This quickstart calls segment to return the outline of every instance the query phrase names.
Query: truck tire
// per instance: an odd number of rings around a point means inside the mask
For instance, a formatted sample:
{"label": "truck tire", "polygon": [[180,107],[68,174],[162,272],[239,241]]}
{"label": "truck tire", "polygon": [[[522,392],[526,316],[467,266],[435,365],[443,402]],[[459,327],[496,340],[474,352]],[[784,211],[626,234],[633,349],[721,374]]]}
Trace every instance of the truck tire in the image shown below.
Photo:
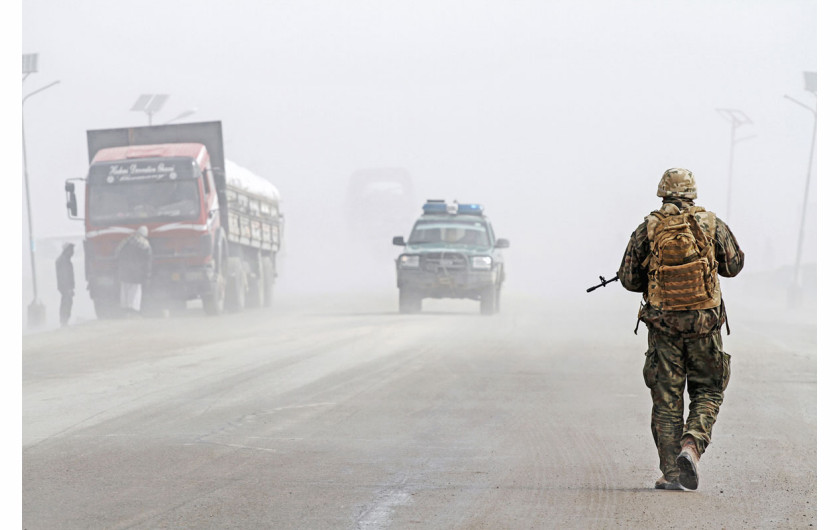
{"label": "truck tire", "polygon": [[225,303],[225,292],[226,290],[225,283],[221,275],[217,275],[216,281],[215,281],[211,292],[202,295],[202,303],[205,313],[209,315],[218,315],[223,311]]}
{"label": "truck tire", "polygon": [[263,286],[264,290],[263,299],[263,303],[264,307],[269,307],[272,305],[273,297],[275,274],[273,263],[271,258],[266,256],[262,258],[263,266]]}
{"label": "truck tire", "polygon": [[495,303],[494,313],[498,313],[500,312],[501,304],[501,284],[500,284],[496,286]]}
{"label": "truck tire", "polygon": [[215,259],[216,264],[215,279],[211,291],[202,295],[202,303],[205,313],[209,315],[219,315],[224,309],[225,305],[226,283],[226,279],[228,267],[228,259],[226,239],[223,232],[219,237],[219,243],[217,247]]}
{"label": "truck tire", "polygon": [[494,284],[483,289],[480,295],[480,311],[482,315],[493,315],[496,311],[498,290]]}
{"label": "truck tire", "polygon": [[226,309],[230,312],[239,312],[245,307],[246,297],[246,289],[247,275],[243,269],[241,258],[237,257],[228,257],[228,270],[227,289],[225,294],[226,302]]}
{"label": "truck tire", "polygon": [[422,309],[422,298],[419,293],[416,292],[407,288],[399,288],[399,311],[404,314],[419,313]]}
{"label": "truck tire", "polygon": [[247,307],[258,308],[262,307],[264,302],[264,285],[265,279],[263,266],[261,257],[257,256],[255,263],[255,270],[252,274],[248,275],[248,289],[246,301]]}

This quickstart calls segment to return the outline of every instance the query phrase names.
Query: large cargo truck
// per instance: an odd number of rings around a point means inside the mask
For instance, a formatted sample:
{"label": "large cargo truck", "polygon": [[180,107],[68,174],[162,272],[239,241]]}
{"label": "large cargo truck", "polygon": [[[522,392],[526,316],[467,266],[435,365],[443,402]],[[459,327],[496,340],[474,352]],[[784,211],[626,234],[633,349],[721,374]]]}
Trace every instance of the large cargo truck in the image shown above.
{"label": "large cargo truck", "polygon": [[[148,311],[185,306],[188,300],[201,299],[206,314],[270,305],[273,295],[277,256],[283,245],[284,217],[280,193],[272,183],[225,158],[221,122],[216,121],[87,131],[89,170],[86,179],[68,179],[65,184],[68,214],[73,219],[83,219],[85,224],[84,257],[87,286],[98,318],[119,314],[119,285],[115,250],[120,242],[142,226],[147,226],[153,256],[151,277],[144,289],[142,307]],[[76,187],[80,180],[84,187],[83,215],[79,215]]]}

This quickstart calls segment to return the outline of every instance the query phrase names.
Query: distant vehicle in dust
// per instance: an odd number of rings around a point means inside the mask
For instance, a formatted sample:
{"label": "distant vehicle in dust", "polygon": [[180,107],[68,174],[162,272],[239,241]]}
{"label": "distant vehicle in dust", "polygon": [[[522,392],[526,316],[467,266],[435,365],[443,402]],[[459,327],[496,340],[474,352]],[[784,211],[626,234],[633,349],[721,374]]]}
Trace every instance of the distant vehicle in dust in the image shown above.
{"label": "distant vehicle in dust", "polygon": [[[283,244],[284,222],[280,193],[274,185],[224,157],[221,122],[193,123],[88,131],[89,172],[86,179],[68,179],[65,185],[70,218],[85,220],[84,270],[96,314],[100,318],[118,315],[119,299],[115,250],[121,241],[141,227],[146,225],[153,254],[151,277],[143,291],[143,308],[184,306],[189,299],[201,299],[205,312],[210,314],[269,305],[272,299],[277,255]],[[74,181],[81,181],[85,187],[83,217],[79,217]]]}
{"label": "distant vehicle in dust", "polygon": [[480,204],[446,203],[442,200],[428,200],[423,206],[423,213],[415,223],[407,242],[402,235],[393,237],[392,244],[406,247],[396,260],[397,286],[399,290],[399,309],[401,313],[412,313],[421,311],[423,298],[466,298],[480,301],[480,313],[487,315],[500,311],[501,290],[505,277],[504,255],[499,251],[509,247],[509,240],[502,238],[497,238],[491,223]]}
{"label": "distant vehicle in dust", "polygon": [[367,240],[378,246],[389,235],[410,225],[414,219],[411,212],[416,203],[412,178],[408,170],[396,167],[381,167],[356,170],[350,177],[346,191],[344,207],[346,222],[353,238],[357,240]]}

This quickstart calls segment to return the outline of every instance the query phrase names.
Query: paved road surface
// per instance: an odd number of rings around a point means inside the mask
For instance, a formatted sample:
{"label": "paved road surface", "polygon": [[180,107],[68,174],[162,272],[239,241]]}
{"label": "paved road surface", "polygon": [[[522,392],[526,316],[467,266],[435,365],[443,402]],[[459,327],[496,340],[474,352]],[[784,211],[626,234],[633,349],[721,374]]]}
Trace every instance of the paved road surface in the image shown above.
{"label": "paved road surface", "polygon": [[347,295],[294,295],[278,301],[275,308],[208,319],[197,308],[172,318],[93,322],[23,336],[23,527],[29,530],[65,528],[350,528],[806,528],[816,524],[816,324],[787,321],[729,303],[733,334],[723,340],[733,359],[733,375],[709,451],[700,464],[700,488],[694,492],[658,492],[651,488],[659,473],[649,426],[650,399],[641,377],[646,334],[633,335],[636,298],[616,289],[595,296],[535,298],[508,292],[501,315],[482,317],[475,301],[428,301],[422,315],[397,315],[395,290]]}

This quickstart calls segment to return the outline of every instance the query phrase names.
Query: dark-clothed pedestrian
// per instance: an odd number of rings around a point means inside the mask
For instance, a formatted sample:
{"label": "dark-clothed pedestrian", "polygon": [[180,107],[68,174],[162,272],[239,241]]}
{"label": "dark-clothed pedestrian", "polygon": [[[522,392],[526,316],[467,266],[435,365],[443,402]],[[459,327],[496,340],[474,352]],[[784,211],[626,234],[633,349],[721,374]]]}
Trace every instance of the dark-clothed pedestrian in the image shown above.
{"label": "dark-clothed pedestrian", "polygon": [[74,245],[71,243],[64,243],[61,253],[55,261],[57,282],[57,287],[60,293],[61,297],[59,312],[59,318],[61,326],[65,326],[68,324],[71,314],[75,285],[75,278],[72,258],[74,251]]}
{"label": "dark-clothed pedestrian", "polygon": [[143,287],[151,276],[152,252],[148,237],[148,230],[146,226],[141,226],[131,235],[119,243],[116,249],[117,262],[120,285],[120,307],[126,315],[139,315],[141,307]]}
{"label": "dark-clothed pedestrian", "polygon": [[[730,377],[730,355],[723,350],[720,329],[725,324],[729,330],[718,277],[734,277],[743,269],[744,255],[728,226],[715,214],[693,204],[698,194],[692,171],[680,168],[666,170],[660,181],[657,194],[663,201],[661,208],[647,216],[631,235],[618,274],[621,283],[629,291],[642,293],[644,301],[637,317],[648,327],[648,345],[643,371],[644,382],[650,390],[653,402],[651,428],[659,456],[659,465],[662,475],[654,484],[657,489],[696,489],[698,485],[698,463],[711,441],[712,428],[717,418]],[[684,394],[688,388],[688,416],[684,419]]]}

